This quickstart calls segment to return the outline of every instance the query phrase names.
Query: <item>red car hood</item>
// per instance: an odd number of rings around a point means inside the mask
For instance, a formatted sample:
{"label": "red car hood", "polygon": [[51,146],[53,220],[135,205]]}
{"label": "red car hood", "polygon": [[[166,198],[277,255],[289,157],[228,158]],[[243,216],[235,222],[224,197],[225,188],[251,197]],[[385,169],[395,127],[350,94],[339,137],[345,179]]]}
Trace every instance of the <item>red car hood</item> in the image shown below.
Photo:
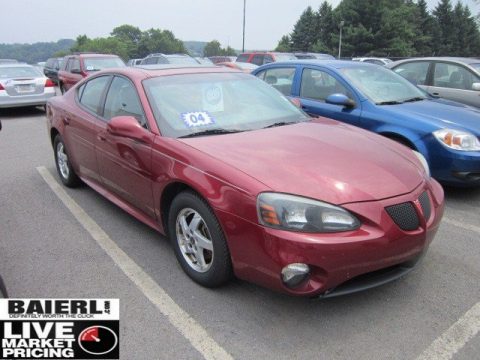
{"label": "red car hood", "polygon": [[423,180],[423,169],[419,167],[414,155],[391,141],[357,128],[334,121],[318,120],[292,125],[233,134],[201,137],[180,140],[190,146],[234,167],[261,182],[274,191],[299,195],[322,200],[334,204],[343,204],[352,202],[378,200],[403,194],[413,191]]}

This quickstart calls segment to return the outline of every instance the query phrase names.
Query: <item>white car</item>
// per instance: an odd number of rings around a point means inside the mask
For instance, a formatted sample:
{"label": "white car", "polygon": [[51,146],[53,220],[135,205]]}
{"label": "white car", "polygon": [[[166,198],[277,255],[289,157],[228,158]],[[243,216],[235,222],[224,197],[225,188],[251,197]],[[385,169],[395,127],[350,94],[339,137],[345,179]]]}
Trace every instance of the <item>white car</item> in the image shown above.
{"label": "white car", "polygon": [[356,58],[352,58],[353,61],[357,61],[371,63],[379,65],[384,66],[392,62],[393,61],[387,58],[367,57],[358,57]]}
{"label": "white car", "polygon": [[38,68],[25,64],[0,64],[0,108],[24,107],[29,106],[44,106],[49,98],[55,96],[55,90],[54,83],[41,72]]}

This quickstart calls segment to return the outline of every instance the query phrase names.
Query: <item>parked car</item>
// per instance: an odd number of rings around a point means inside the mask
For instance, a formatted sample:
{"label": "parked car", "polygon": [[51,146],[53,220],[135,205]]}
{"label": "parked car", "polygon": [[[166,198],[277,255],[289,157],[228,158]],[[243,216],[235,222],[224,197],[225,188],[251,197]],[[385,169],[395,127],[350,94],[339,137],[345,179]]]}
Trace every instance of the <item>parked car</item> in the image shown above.
{"label": "parked car", "polygon": [[454,102],[433,98],[400,76],[386,68],[362,62],[301,60],[294,62],[269,64],[254,70],[253,74],[268,82],[285,94],[300,99],[302,108],[309,114],[330,117],[383,135],[406,145],[422,154],[427,159],[433,176],[442,183],[460,186],[480,186],[480,112],[473,108]]}
{"label": "parked car", "polygon": [[140,65],[147,65],[166,64],[189,65],[197,65],[201,63],[189,55],[183,54],[163,54],[159,53],[157,54],[153,54],[149,55],[143,59]]}
{"label": "parked car", "polygon": [[36,68],[30,65],[24,64],[0,64],[0,108],[26,107],[29,106],[44,106],[49,98],[55,96],[54,83],[43,74]]}
{"label": "parked car", "polygon": [[392,70],[426,91],[431,95],[448,99],[476,107],[480,107],[480,59],[441,57],[432,57],[428,58],[418,58],[398,61],[387,66]]}
{"label": "parked car", "polygon": [[265,64],[278,61],[297,60],[294,54],[289,53],[269,52],[247,52],[241,54],[237,57],[236,62],[252,63],[259,66]]}
{"label": "parked car", "polygon": [[352,61],[356,61],[369,63],[379,65],[384,66],[393,62],[391,60],[387,58],[366,57],[356,57],[358,58],[353,58]]}
{"label": "parked car", "polygon": [[44,74],[49,78],[55,83],[58,84],[59,82],[58,73],[60,69],[63,62],[63,58],[49,58],[47,61],[43,70]]}
{"label": "parked car", "polygon": [[75,84],[82,79],[93,73],[104,69],[111,68],[125,67],[126,66],[122,59],[115,55],[86,53],[81,53],[79,54],[69,55],[65,57],[62,65],[58,73],[59,85],[62,94],[71,88]]}
{"label": "parked car", "polygon": [[215,64],[223,62],[235,62],[237,58],[237,56],[212,56],[208,58]]}
{"label": "parked car", "polygon": [[250,73],[259,66],[252,63],[248,63],[228,62],[224,62],[222,63],[218,63],[215,65],[227,67],[235,69],[240,70],[246,73]]}
{"label": "parked car", "polygon": [[428,175],[428,169],[421,155],[383,137],[328,119],[311,119],[271,87],[253,76],[222,67],[167,67],[154,69],[129,68],[103,71],[84,79],[63,96],[50,100],[47,110],[47,121],[59,177],[65,186],[75,186],[82,180],[132,215],[170,238],[175,254],[183,269],[193,280],[204,286],[213,287],[226,283],[233,275],[289,294],[309,296],[332,296],[361,290],[391,281],[410,271],[426,251],[438,227],[444,208],[444,197],[442,187]]}
{"label": "parked car", "polygon": [[128,60],[127,64],[126,65],[130,67],[134,67],[140,65],[142,60],[144,59],[140,58],[137,58],[139,59],[132,59]]}
{"label": "parked car", "polygon": [[329,60],[333,60],[336,58],[330,54],[318,53],[298,52],[293,54],[296,58],[301,60],[306,59],[312,59]]}
{"label": "parked car", "polygon": [[17,60],[13,59],[0,59],[0,64],[13,64],[20,63]]}

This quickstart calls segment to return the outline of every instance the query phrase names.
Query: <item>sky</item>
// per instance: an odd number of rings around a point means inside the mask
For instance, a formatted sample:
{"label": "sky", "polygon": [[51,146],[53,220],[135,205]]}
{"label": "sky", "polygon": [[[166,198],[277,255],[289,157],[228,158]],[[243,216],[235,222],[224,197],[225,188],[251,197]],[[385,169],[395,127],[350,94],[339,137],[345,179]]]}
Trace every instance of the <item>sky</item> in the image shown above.
{"label": "sky", "polygon": [[[242,49],[243,0],[56,0],[0,0],[0,43],[26,43],[55,41],[66,38],[74,39],[79,35],[85,34],[90,38],[108,36],[112,29],[123,24],[131,24],[143,30],[151,28],[167,29],[173,31],[176,37],[184,41],[193,40],[204,41],[219,40],[223,46],[229,45],[236,49]],[[291,32],[295,23],[308,5],[317,10],[324,0],[246,0],[246,25],[245,48],[250,49],[271,49],[275,47],[282,36]],[[474,0],[462,0],[469,5],[473,13],[480,13],[480,6],[476,5]],[[427,0],[430,7],[434,7],[439,0]],[[335,7],[341,0],[328,0]]]}

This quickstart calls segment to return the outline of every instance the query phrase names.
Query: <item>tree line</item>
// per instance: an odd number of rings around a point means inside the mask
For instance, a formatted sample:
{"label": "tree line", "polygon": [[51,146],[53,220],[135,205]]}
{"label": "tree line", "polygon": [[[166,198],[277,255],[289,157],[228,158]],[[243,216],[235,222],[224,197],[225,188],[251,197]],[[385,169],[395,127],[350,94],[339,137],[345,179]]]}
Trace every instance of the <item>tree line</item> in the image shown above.
{"label": "tree line", "polygon": [[297,51],[330,53],[336,55],[338,51],[340,25],[343,21],[342,34],[342,57],[367,56],[391,57],[434,56],[480,56],[480,32],[475,18],[468,7],[459,1],[454,6],[451,0],[441,0],[430,13],[425,0],[342,0],[335,9],[325,0],[316,11],[309,7],[304,11],[296,23],[291,33],[282,37],[279,42],[276,50],[286,52]]}
{"label": "tree line", "polygon": [[[175,37],[172,31],[152,28],[143,32],[137,27],[126,24],[117,27],[112,30],[109,37],[102,37],[91,39],[84,35],[78,36],[75,44],[71,49],[72,52],[94,52],[115,54],[124,59],[141,58],[153,53],[163,53],[167,54],[178,53],[190,53],[197,56],[207,56],[235,54],[235,51],[229,47],[223,49],[218,41],[214,40],[208,43],[195,42],[196,47],[202,43],[203,49],[196,48],[189,51],[185,45],[189,44],[194,42],[185,42]],[[203,54],[198,51],[202,50]]]}
{"label": "tree line", "polygon": [[19,61],[33,64],[42,61],[44,61],[56,53],[63,52],[68,52],[70,48],[74,45],[75,41],[71,39],[63,39],[56,42],[40,42],[32,44],[0,44],[0,58],[15,59]]}
{"label": "tree line", "polygon": [[114,28],[108,37],[89,38],[85,35],[80,35],[74,40],[69,39],[48,43],[22,44],[0,44],[0,58],[9,58],[29,63],[44,61],[51,57],[61,57],[76,52],[92,52],[114,54],[126,60],[134,58],[143,58],[152,53],[188,53],[193,56],[236,55],[236,51],[229,46],[222,48],[220,42],[216,40],[208,42],[184,42],[176,37],[171,30],[151,29],[142,32],[138,27],[126,24]]}

